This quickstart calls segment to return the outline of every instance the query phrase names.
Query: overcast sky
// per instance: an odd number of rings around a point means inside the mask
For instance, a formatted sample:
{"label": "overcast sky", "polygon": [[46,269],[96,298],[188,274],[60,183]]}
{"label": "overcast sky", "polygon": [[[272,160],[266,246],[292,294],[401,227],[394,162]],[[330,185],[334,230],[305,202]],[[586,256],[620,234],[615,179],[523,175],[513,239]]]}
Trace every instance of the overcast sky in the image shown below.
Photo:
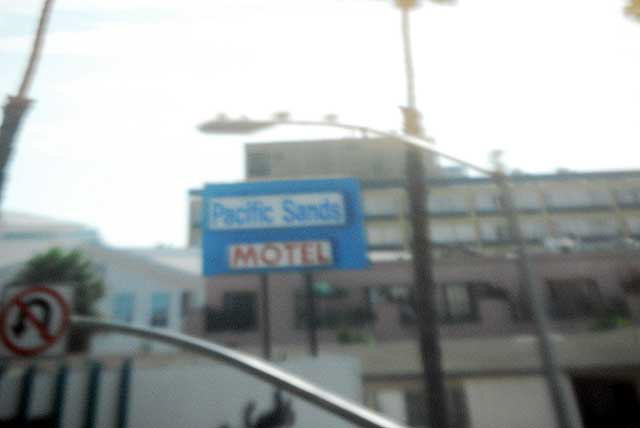
{"label": "overcast sky", "polygon": [[[82,222],[97,227],[109,245],[185,244],[187,225],[187,190],[209,182],[241,180],[244,173],[242,142],[305,139],[345,135],[336,131],[301,128],[274,130],[244,139],[200,135],[194,126],[220,112],[265,117],[275,111],[288,110],[298,119],[320,118],[327,113],[335,113],[344,121],[388,130],[401,128],[398,106],[404,104],[405,90],[399,14],[387,0],[171,0],[55,0],[52,20],[41,63],[30,96],[36,100],[23,125],[13,157],[3,208]],[[582,170],[638,168],[640,149],[640,24],[623,16],[624,0],[459,0],[456,6],[426,4],[412,16],[418,106],[424,115],[427,132],[441,147],[486,165],[488,151],[501,148],[510,167],[533,172],[553,171],[559,167]],[[42,0],[0,0],[0,93],[16,94],[29,51]]]}

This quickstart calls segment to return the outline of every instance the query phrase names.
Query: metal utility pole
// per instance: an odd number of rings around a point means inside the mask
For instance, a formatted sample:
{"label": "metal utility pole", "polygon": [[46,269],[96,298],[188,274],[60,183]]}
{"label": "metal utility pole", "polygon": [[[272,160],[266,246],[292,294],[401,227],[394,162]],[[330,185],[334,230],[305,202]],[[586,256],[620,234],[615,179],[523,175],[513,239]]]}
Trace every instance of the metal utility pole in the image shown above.
{"label": "metal utility pole", "polygon": [[25,113],[33,101],[27,98],[28,91],[32,83],[36,67],[39,60],[42,48],[44,36],[51,12],[53,0],[45,0],[43,5],[39,22],[29,61],[26,69],[17,96],[9,96],[7,102],[3,108],[4,112],[2,123],[0,126],[0,205],[1,207],[7,172],[7,167],[12,153],[14,141]]}
{"label": "metal utility pole", "polygon": [[502,205],[508,221],[512,240],[515,245],[517,257],[517,268],[519,279],[520,289],[523,295],[527,309],[531,311],[538,344],[542,367],[558,423],[558,428],[574,428],[574,424],[569,412],[568,402],[561,385],[561,373],[555,349],[551,342],[548,316],[545,312],[543,300],[538,287],[534,284],[532,270],[520,222],[516,210],[512,189],[501,166],[497,164],[494,176],[500,192]]}
{"label": "metal utility pole", "polygon": [[[427,189],[425,183],[426,176],[424,162],[424,151],[413,145],[406,145],[406,174],[410,221],[412,230],[411,249],[412,254],[415,307],[418,325],[420,350],[424,376],[424,387],[428,420],[431,427],[449,428],[446,401],[447,397],[445,380],[442,364],[442,354],[440,340],[438,312],[436,298],[436,288],[433,272],[432,249],[430,235]],[[407,88],[407,106],[402,109],[404,120],[404,130],[407,135],[421,137],[423,133],[420,114],[416,107],[415,84],[410,34],[410,11],[417,6],[417,0],[394,0],[401,11],[402,30]]]}

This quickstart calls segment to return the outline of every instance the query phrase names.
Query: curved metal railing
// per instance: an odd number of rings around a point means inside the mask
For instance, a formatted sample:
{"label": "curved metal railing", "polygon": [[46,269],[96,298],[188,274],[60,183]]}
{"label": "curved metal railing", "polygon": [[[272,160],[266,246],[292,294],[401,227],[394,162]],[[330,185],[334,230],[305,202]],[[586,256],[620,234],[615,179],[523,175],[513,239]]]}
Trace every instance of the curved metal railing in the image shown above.
{"label": "curved metal railing", "polygon": [[227,364],[256,377],[350,422],[366,428],[407,428],[402,425],[392,421],[362,406],[342,398],[315,385],[270,364],[261,359],[233,350],[211,342],[183,334],[171,331],[131,325],[117,322],[107,321],[89,317],[73,316],[72,321],[73,325],[80,327],[121,333],[164,342],[208,357]]}

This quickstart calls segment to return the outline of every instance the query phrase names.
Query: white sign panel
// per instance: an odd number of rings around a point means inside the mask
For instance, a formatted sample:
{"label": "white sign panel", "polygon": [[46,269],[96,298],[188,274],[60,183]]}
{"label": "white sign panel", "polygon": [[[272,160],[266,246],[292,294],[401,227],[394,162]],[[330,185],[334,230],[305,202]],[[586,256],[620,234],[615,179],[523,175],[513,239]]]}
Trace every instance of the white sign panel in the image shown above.
{"label": "white sign panel", "polygon": [[338,192],[322,192],[318,193],[300,193],[223,197],[216,197],[208,199],[209,207],[209,217],[206,222],[210,230],[231,230],[304,227],[337,226],[343,225],[347,222],[346,215],[345,202],[342,194]]}
{"label": "white sign panel", "polygon": [[275,268],[310,267],[317,266],[330,266],[333,262],[332,248],[329,241],[324,240],[316,241],[296,241],[237,244],[228,247],[229,268],[244,270],[248,269]]}
{"label": "white sign panel", "polygon": [[8,287],[5,292],[0,313],[0,355],[11,357],[27,357],[62,354],[65,348],[66,334],[70,321],[72,289],[68,286],[35,286]]}

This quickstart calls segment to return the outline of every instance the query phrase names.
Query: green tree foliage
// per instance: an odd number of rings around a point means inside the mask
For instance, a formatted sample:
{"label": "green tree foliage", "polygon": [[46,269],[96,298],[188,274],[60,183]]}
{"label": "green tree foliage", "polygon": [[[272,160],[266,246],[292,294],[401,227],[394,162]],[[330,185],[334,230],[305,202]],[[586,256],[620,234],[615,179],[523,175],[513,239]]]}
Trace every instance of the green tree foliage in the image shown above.
{"label": "green tree foliage", "polygon": [[74,291],[74,305],[73,310],[75,314],[92,316],[96,315],[95,302],[104,295],[104,284],[93,263],[79,250],[66,250],[55,247],[43,253],[36,255],[30,259],[10,283],[17,285],[37,285],[42,284],[65,283],[72,284]]}
{"label": "green tree foliage", "polygon": [[[36,285],[63,283],[73,285],[73,314],[92,316],[98,315],[94,304],[104,295],[104,283],[95,266],[80,250],[66,250],[55,247],[43,253],[38,254],[29,260],[10,283],[10,285]],[[69,333],[67,350],[72,353],[85,352],[88,348],[91,331],[72,326]]]}

